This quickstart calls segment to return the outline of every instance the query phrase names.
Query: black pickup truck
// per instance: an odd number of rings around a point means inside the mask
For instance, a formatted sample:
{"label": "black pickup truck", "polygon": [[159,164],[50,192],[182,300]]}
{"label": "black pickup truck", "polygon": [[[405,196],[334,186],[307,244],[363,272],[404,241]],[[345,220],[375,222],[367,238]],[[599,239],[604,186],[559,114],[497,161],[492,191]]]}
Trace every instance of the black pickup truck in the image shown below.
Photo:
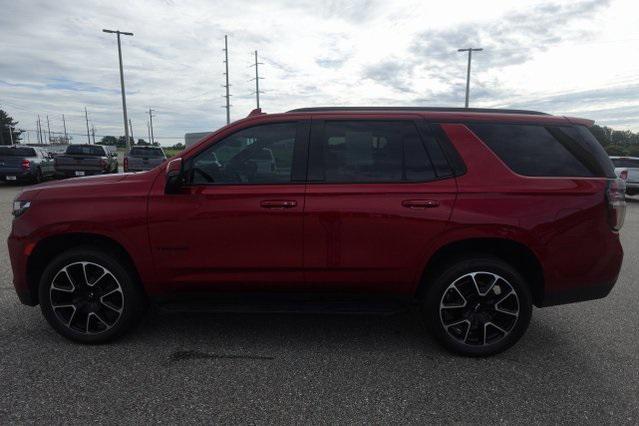
{"label": "black pickup truck", "polygon": [[98,145],[90,145],[69,145],[64,154],[55,157],[55,170],[57,175],[63,177],[72,177],[112,173],[118,173],[118,166],[117,153],[114,147]]}

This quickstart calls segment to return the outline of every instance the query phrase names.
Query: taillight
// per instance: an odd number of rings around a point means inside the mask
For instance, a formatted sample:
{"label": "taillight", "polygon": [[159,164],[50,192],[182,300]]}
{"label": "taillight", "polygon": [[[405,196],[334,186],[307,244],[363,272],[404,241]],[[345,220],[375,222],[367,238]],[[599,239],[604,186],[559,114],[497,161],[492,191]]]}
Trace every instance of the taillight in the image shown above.
{"label": "taillight", "polygon": [[621,229],[624,223],[626,211],[625,191],[626,187],[625,181],[621,179],[610,179],[607,184],[606,197],[608,203],[609,215],[609,221],[611,228],[617,231]]}
{"label": "taillight", "polygon": [[100,159],[100,165],[102,169],[105,169],[107,166],[107,161],[104,159]]}
{"label": "taillight", "polygon": [[123,165],[125,173],[126,172],[128,171],[128,161],[129,163],[128,157],[125,157],[124,160]]}
{"label": "taillight", "polygon": [[25,171],[26,170],[30,169],[30,161],[27,159],[23,159],[22,162],[22,167]]}
{"label": "taillight", "polygon": [[627,181],[628,175],[628,170],[622,170],[619,175],[620,179]]}

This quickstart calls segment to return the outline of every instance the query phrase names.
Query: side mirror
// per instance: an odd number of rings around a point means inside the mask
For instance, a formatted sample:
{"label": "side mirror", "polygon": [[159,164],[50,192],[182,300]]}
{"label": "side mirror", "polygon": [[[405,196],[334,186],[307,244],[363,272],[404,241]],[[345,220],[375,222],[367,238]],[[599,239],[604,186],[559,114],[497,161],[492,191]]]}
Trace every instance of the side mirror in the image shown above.
{"label": "side mirror", "polygon": [[166,167],[166,175],[165,194],[177,194],[184,183],[183,165],[182,158],[178,157],[169,161]]}

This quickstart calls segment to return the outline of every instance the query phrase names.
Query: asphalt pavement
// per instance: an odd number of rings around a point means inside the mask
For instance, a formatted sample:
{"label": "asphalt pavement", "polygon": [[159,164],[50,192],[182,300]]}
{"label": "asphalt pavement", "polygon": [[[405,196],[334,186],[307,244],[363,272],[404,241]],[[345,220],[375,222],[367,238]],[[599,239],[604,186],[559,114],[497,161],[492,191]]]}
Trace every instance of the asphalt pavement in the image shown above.
{"label": "asphalt pavement", "polygon": [[610,296],[602,300],[534,310],[529,330],[515,348],[487,360],[463,358],[444,351],[426,334],[415,313],[380,316],[205,314],[173,314],[151,311],[137,329],[112,345],[85,346],[62,339],[47,324],[38,309],[21,305],[15,295],[5,242],[11,227],[10,203],[21,188],[0,185],[0,423],[148,423],[397,423],[609,423],[638,424],[639,416],[639,202],[630,203],[622,238],[626,256],[620,279]]}

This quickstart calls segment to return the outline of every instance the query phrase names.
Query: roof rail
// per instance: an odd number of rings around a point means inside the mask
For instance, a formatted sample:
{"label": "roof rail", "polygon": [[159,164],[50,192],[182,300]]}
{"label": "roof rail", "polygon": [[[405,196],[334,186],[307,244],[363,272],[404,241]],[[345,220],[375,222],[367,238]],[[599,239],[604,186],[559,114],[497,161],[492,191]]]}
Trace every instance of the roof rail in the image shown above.
{"label": "roof rail", "polygon": [[397,111],[420,112],[456,112],[461,113],[465,112],[474,113],[489,113],[512,114],[545,115],[549,114],[537,111],[512,109],[484,108],[471,108],[449,107],[398,107],[394,106],[384,107],[375,106],[367,107],[342,107],[315,107],[294,109],[286,112],[290,113],[309,112],[349,112],[372,111]]}

